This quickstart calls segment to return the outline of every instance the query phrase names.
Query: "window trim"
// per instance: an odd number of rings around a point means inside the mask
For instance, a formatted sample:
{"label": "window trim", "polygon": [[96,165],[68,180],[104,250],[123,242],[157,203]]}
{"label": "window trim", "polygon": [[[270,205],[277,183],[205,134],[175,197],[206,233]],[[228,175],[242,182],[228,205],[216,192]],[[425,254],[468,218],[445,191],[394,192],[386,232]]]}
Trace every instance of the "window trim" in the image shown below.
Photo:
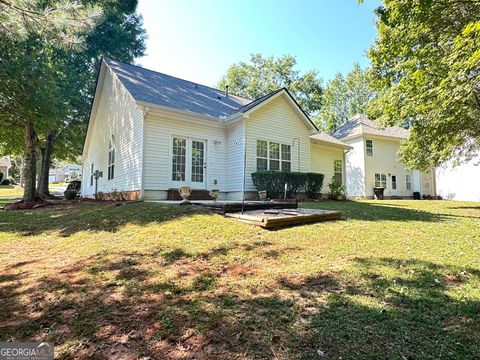
{"label": "window trim", "polygon": [[[375,173],[374,176],[374,187],[377,188],[382,188],[387,189],[387,175],[383,173]],[[377,174],[379,179],[377,182]],[[378,184],[380,185],[377,185]],[[382,186],[383,185],[385,186]]]}
{"label": "window trim", "polygon": [[[290,144],[279,141],[271,141],[263,139],[256,139],[256,146],[255,150],[256,158],[256,171],[283,171],[290,172],[292,168],[292,145]],[[259,142],[263,142],[267,144],[267,157],[259,156],[258,151]],[[271,158],[271,145],[273,144],[278,145],[278,158]],[[259,169],[258,162],[259,158],[261,160],[266,160],[267,164],[266,169]],[[271,170],[271,161],[278,162],[278,169]],[[287,146],[289,150],[289,156],[284,158],[284,153],[283,151]],[[289,170],[284,170],[284,166],[287,164],[289,164]]]}
{"label": "window trim", "polygon": [[[170,147],[171,151],[170,161],[170,180],[174,183],[186,183],[188,178],[187,171],[188,165],[187,167],[188,153],[188,138],[183,136],[177,136],[175,135],[171,137]],[[179,179],[174,179],[174,158],[175,154],[174,150],[175,146],[174,145],[175,139],[183,140],[185,143],[185,151],[184,162],[183,167],[184,165],[183,179],[177,180]]]}
{"label": "window trim", "polygon": [[[366,139],[365,144],[366,152],[366,156],[368,156],[373,157],[374,153],[374,149],[373,140],[369,139]],[[368,145],[370,142],[371,146],[369,147]],[[369,155],[369,149],[371,153]]]}
{"label": "window trim", "polygon": [[412,181],[413,179],[411,174],[406,174],[405,176],[405,180],[406,190],[410,190],[411,191],[413,187],[412,186]]}
{"label": "window trim", "polygon": [[115,136],[111,135],[109,144],[108,153],[108,163],[107,170],[108,174],[107,179],[109,180],[113,180],[114,178],[115,169],[116,153],[116,147]]}
{"label": "window trim", "polygon": [[93,187],[94,183],[94,162],[91,162],[90,165],[90,187]]}
{"label": "window trim", "polygon": [[[339,182],[342,186],[343,184],[343,160],[339,159],[335,159],[334,162],[334,176],[335,182],[339,183],[336,180],[336,175],[340,174],[341,181]],[[340,164],[340,170],[338,170],[337,165]]]}

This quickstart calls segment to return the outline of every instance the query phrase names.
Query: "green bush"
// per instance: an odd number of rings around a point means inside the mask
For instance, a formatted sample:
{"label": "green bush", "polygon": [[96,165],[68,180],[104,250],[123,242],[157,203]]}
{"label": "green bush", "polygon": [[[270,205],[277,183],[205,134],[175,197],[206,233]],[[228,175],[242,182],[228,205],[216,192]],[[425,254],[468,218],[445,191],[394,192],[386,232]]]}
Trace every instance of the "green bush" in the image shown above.
{"label": "green bush", "polygon": [[10,185],[11,183],[12,182],[8,179],[4,179],[1,181],[1,185]]}
{"label": "green bush", "polygon": [[318,194],[323,182],[323,174],[279,171],[260,171],[252,173],[252,179],[257,191],[267,191],[267,197],[273,199],[283,198],[285,194],[285,184],[287,184],[286,195],[287,198],[294,198],[301,191],[309,191],[309,194]]}
{"label": "green bush", "polygon": [[319,173],[306,173],[306,175],[307,179],[305,189],[305,193],[308,199],[316,199],[320,197],[320,192],[322,188],[323,185],[324,175]]}
{"label": "green bush", "polygon": [[70,200],[72,200],[76,198],[77,196],[77,192],[76,192],[72,190],[66,190],[65,189],[64,194],[65,199]]}
{"label": "green bush", "polygon": [[333,177],[331,181],[328,185],[329,189],[330,189],[329,198],[333,200],[337,200],[339,197],[344,195],[344,193],[345,189],[343,185],[335,181]]}

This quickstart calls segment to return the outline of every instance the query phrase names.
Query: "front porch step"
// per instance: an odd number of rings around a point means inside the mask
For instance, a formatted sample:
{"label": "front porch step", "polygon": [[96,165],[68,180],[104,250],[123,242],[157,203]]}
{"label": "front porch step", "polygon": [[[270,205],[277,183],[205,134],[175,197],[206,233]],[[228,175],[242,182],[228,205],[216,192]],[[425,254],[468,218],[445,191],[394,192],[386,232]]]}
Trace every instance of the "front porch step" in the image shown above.
{"label": "front porch step", "polygon": [[[210,196],[208,190],[204,189],[193,189],[191,194],[189,198],[189,200],[213,200]],[[179,195],[178,189],[173,188],[169,189],[168,188],[167,196],[167,200],[181,201],[183,199],[180,194]]]}

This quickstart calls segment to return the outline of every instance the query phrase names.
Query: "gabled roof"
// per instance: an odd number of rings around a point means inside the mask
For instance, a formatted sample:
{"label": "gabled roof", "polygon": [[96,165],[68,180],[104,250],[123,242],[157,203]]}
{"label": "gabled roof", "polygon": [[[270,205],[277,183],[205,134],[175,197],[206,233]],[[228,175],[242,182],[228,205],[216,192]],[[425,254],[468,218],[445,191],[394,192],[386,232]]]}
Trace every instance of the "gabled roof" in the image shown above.
{"label": "gabled roof", "polygon": [[248,104],[252,103],[252,100],[232,94],[226,95],[224,91],[195,83],[133,65],[123,63],[113,59],[105,58],[104,61],[108,66],[117,76],[136,101],[148,103],[218,118],[221,117],[227,117],[239,111],[240,108]]}
{"label": "gabled roof", "polygon": [[310,136],[310,139],[320,142],[327,143],[344,147],[345,148],[351,148],[350,146],[346,144],[332,136],[326,133],[318,133]]}
{"label": "gabled roof", "polygon": [[377,124],[377,122],[370,120],[365,114],[358,114],[332,132],[331,135],[338,139],[342,139],[351,138],[364,135],[372,135],[402,139],[408,138],[409,133],[407,129],[395,126],[383,128]]}

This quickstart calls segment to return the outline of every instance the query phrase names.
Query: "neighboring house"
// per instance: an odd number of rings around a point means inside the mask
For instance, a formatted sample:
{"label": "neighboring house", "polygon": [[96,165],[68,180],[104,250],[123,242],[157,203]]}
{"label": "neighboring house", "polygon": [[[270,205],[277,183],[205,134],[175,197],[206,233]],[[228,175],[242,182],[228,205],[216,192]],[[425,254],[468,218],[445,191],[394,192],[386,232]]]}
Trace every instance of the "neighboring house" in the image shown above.
{"label": "neighboring house", "polygon": [[442,198],[451,200],[474,201],[480,201],[480,188],[479,184],[480,176],[480,154],[479,154],[469,161],[460,165],[455,165],[453,161],[448,162],[445,164],[436,168],[436,191]]}
{"label": "neighboring house", "polygon": [[59,168],[50,168],[49,173],[49,183],[63,183],[65,180],[65,174],[63,169]]}
{"label": "neighboring house", "polygon": [[11,161],[9,156],[4,156],[0,158],[0,173],[4,174],[3,175],[2,179],[5,179],[9,177],[9,171],[11,167]]}
{"label": "neighboring house", "polygon": [[[105,193],[118,192],[128,192],[129,198],[152,199],[167,199],[179,186],[188,185],[202,192],[215,188],[220,190],[220,200],[238,200],[242,199],[244,178],[248,198],[256,198],[257,194],[251,178],[251,172],[266,169],[324,173],[325,177],[323,192],[327,192],[327,185],[332,177],[344,182],[344,153],[350,147],[329,135],[320,133],[316,127],[300,107],[287,89],[282,88],[254,101],[209,87],[110,59],[103,59],[99,72],[95,95],[83,151],[83,167],[82,196],[92,196],[96,191]],[[102,172],[96,188],[95,171]]]}
{"label": "neighboring house", "polygon": [[357,115],[349,121],[342,125],[333,132],[333,136],[352,147],[346,155],[346,196],[350,198],[373,198],[373,187],[383,187],[385,198],[409,198],[413,197],[413,192],[419,192],[423,195],[435,195],[435,180],[431,172],[422,173],[418,171],[408,171],[398,160],[397,154],[400,142],[408,137],[408,130],[396,126],[383,128],[379,127],[374,121],[368,119],[366,115]]}
{"label": "neighboring house", "polygon": [[68,164],[62,168],[65,176],[65,181],[81,180],[82,174],[82,166],[77,164]]}

